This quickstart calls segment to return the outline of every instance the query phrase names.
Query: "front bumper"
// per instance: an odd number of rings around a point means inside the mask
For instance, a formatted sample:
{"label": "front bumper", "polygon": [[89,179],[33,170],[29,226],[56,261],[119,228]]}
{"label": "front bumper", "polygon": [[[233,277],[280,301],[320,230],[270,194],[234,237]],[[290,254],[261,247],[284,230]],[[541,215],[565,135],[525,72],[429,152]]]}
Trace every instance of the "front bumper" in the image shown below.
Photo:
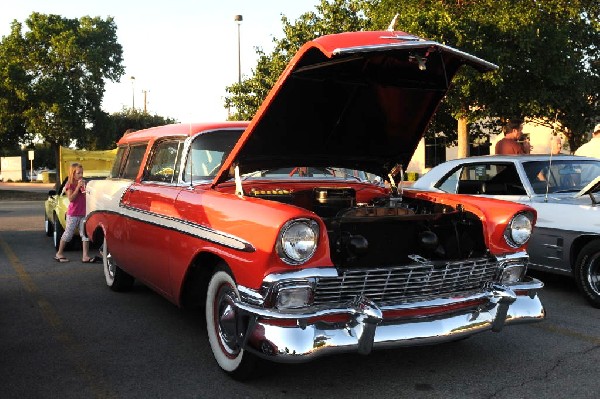
{"label": "front bumper", "polygon": [[237,334],[244,349],[261,357],[278,362],[305,362],[324,355],[347,352],[367,354],[373,349],[433,344],[451,341],[489,330],[500,331],[504,325],[542,321],[545,317],[545,311],[536,292],[544,286],[541,281],[528,277],[525,281],[509,285],[494,285],[482,292],[467,294],[461,297],[441,298],[435,300],[384,306],[380,307],[365,297],[358,297],[343,307],[323,308],[311,311],[283,312],[264,308],[237,300],[235,304],[238,317],[244,320],[245,331]]}

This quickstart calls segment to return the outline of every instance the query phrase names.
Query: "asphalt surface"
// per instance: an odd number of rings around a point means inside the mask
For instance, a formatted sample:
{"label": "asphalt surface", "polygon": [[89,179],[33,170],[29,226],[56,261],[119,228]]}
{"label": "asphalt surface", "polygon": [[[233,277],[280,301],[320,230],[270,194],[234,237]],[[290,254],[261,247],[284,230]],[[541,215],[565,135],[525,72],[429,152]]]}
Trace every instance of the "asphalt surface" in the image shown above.
{"label": "asphalt surface", "polygon": [[261,378],[245,383],[235,382],[218,369],[208,345],[202,313],[179,309],[149,289],[137,283],[130,293],[114,293],[106,287],[101,264],[81,264],[79,251],[68,251],[69,263],[56,263],[53,259],[55,251],[43,228],[43,201],[0,201],[0,397],[5,398],[331,398],[597,398],[600,390],[600,309],[591,308],[582,298],[571,279],[544,274],[535,274],[547,283],[541,296],[549,315],[542,323],[511,326],[498,333],[483,333],[466,340],[440,345],[377,351],[368,356],[350,354],[328,357],[297,365],[272,365]]}

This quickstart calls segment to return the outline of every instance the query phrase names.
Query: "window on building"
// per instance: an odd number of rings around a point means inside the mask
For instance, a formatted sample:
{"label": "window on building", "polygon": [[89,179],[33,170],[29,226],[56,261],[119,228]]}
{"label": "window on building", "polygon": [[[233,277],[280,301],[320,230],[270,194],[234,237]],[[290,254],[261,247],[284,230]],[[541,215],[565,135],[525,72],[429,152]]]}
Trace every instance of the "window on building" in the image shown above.
{"label": "window on building", "polygon": [[442,163],[446,161],[446,137],[434,137],[432,138],[425,138],[425,167],[430,168]]}

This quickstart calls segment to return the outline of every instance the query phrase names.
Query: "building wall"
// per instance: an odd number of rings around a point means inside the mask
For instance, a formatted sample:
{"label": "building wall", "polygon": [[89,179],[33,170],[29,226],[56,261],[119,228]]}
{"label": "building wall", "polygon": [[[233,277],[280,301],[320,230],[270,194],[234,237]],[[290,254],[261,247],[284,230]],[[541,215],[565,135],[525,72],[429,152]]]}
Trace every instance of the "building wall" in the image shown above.
{"label": "building wall", "polygon": [[23,158],[20,156],[16,156],[12,157],[0,157],[0,174],[2,177],[2,181],[6,182],[10,180],[11,181],[21,181],[25,179],[25,171],[23,167]]}
{"label": "building wall", "polygon": [[[546,154],[550,153],[551,143],[553,136],[553,132],[551,128],[532,122],[525,122],[523,132],[529,134],[531,144],[533,147],[531,154]],[[420,177],[430,169],[425,168],[425,139],[422,138],[407,168],[407,172],[413,172],[418,173]],[[503,136],[502,132],[500,134],[490,133],[490,154],[494,155],[495,145]],[[453,146],[446,149],[446,160],[449,160],[458,158],[458,146]],[[562,136],[563,148],[561,153],[570,153],[567,141]]]}

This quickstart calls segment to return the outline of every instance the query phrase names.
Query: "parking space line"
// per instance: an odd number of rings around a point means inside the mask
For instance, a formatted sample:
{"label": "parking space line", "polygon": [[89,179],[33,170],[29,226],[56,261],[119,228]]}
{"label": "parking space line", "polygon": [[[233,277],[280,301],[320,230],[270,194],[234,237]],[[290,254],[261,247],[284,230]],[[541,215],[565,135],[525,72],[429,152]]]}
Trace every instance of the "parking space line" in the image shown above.
{"label": "parking space line", "polygon": [[600,345],[600,337],[593,336],[575,331],[567,328],[561,327],[546,320],[543,323],[531,324],[530,327],[544,330],[558,334],[570,337],[591,343],[595,345]]}
{"label": "parking space line", "polygon": [[39,308],[43,318],[50,326],[57,341],[61,343],[74,364],[79,373],[88,384],[95,397],[100,398],[115,398],[118,396],[111,391],[108,384],[104,381],[95,373],[89,363],[85,360],[87,357],[83,348],[69,332],[59,315],[54,308],[41,294],[37,286],[16,255],[0,235],[0,245],[10,264],[16,273],[19,280],[24,287],[26,292],[32,297]]}

